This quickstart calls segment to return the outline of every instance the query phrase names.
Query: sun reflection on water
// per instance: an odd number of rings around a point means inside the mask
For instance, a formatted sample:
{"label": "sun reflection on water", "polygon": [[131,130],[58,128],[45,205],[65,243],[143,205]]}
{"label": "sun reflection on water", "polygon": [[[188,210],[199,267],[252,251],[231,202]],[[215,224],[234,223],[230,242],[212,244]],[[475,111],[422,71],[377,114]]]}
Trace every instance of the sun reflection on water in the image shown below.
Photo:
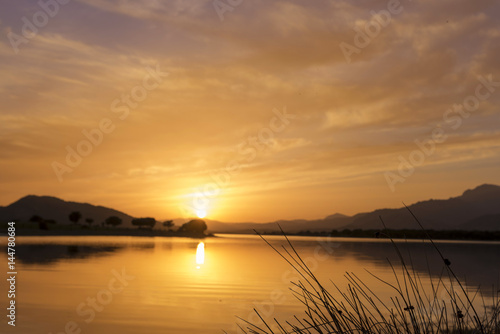
{"label": "sun reflection on water", "polygon": [[205,253],[204,242],[200,242],[197,247],[196,255],[196,259],[197,269],[200,269],[200,266],[204,264],[205,258]]}

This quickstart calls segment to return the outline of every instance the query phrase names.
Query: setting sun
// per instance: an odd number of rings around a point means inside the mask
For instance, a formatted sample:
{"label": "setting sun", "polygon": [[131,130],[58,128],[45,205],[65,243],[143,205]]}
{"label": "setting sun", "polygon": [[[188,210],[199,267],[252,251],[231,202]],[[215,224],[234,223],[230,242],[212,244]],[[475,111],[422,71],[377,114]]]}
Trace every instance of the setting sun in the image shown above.
{"label": "setting sun", "polygon": [[196,210],[196,213],[197,217],[202,219],[206,217],[207,213],[207,211],[205,210]]}

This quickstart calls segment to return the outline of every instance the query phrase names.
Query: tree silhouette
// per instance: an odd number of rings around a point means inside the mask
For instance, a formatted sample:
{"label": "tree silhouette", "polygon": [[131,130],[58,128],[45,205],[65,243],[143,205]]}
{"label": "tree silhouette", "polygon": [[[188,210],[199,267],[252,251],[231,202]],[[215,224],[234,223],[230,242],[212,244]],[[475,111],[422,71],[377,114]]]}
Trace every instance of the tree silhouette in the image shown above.
{"label": "tree silhouette", "polygon": [[82,215],[80,212],[76,211],[75,211],[71,213],[70,212],[69,219],[70,221],[76,224],[81,219]]}
{"label": "tree silhouette", "polygon": [[174,225],[173,220],[168,220],[164,222],[163,221],[163,225],[165,228],[166,226],[169,231],[173,228],[173,227],[175,224]]}
{"label": "tree silhouette", "polygon": [[122,223],[122,219],[116,216],[109,216],[105,221],[106,225],[110,225],[114,227],[120,225]]}
{"label": "tree silhouette", "polygon": [[44,220],[43,219],[42,217],[37,215],[33,215],[29,220],[31,222],[38,222],[38,223]]}
{"label": "tree silhouette", "polygon": [[56,224],[56,221],[52,219],[44,219],[40,216],[36,215],[34,215],[28,220],[31,222],[38,223],[39,228],[42,230],[48,230],[48,224]]}
{"label": "tree silhouette", "polygon": [[145,218],[136,218],[132,220],[132,225],[137,226],[138,226],[138,228],[146,227],[151,229],[155,226],[156,222],[157,221],[153,218],[149,217]]}
{"label": "tree silhouette", "polygon": [[90,226],[94,221],[94,219],[90,218],[86,218],[85,221],[89,226],[90,228]]}
{"label": "tree silhouette", "polygon": [[204,220],[198,219],[194,219],[182,225],[179,230],[181,232],[185,232],[191,234],[203,234],[204,232],[207,228],[207,226]]}

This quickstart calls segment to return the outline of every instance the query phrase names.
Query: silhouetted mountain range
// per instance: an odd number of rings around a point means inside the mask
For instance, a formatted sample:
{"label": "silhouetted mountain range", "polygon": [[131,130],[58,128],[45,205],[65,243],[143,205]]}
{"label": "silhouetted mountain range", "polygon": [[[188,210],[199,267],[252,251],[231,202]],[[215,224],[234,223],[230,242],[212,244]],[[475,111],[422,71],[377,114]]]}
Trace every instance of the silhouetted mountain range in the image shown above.
{"label": "silhouetted mountain range", "polygon": [[[420,220],[426,229],[443,230],[483,230],[487,231],[500,230],[500,186],[485,184],[471,190],[467,190],[460,196],[442,200],[429,200],[416,203],[408,206]],[[206,219],[209,232],[242,233],[253,233],[254,228],[260,232],[273,232],[278,230],[278,223],[286,232],[295,233],[308,230],[312,232],[348,229],[382,229],[380,218],[381,216],[389,229],[419,229],[417,225],[405,207],[396,209],[381,209],[370,212],[347,216],[338,213],[319,220],[283,220],[267,223],[227,223]],[[68,215],[73,211],[80,211],[84,218],[93,218],[96,225],[113,215],[120,217],[123,221],[123,227],[131,227],[132,217],[122,212],[108,208],[84,203],[68,202],[54,197],[29,195],[5,207],[0,207],[0,221],[8,221],[12,220],[27,221],[35,214],[47,219],[53,219],[60,223],[69,223]],[[176,225],[180,226],[185,220],[175,219]]]}
{"label": "silhouetted mountain range", "polygon": [[[500,186],[485,184],[471,190],[467,190],[460,196],[442,200],[429,200],[416,203],[408,206],[419,219],[426,229],[443,230],[500,230]],[[282,220],[269,223],[223,223],[215,221],[206,221],[210,231],[234,233],[253,233],[253,229],[262,232],[273,232],[278,231],[277,222],[287,233],[295,233],[308,230],[313,232],[349,229],[382,229],[382,224],[379,217],[383,219],[388,229],[420,229],[405,207],[395,209],[381,209],[370,212],[349,216],[338,214],[331,215],[323,219],[313,220]]]}
{"label": "silhouetted mountain range", "polygon": [[131,224],[132,217],[122,212],[101,206],[97,206],[86,203],[82,203],[65,201],[55,197],[28,195],[5,207],[0,207],[0,222],[13,220],[25,222],[29,220],[33,215],[37,215],[45,219],[52,219],[61,224],[71,223],[68,217],[71,212],[78,211],[82,214],[81,223],[87,218],[94,219],[94,224],[99,224],[107,218],[111,216],[116,216],[122,219],[122,226],[129,227]]}

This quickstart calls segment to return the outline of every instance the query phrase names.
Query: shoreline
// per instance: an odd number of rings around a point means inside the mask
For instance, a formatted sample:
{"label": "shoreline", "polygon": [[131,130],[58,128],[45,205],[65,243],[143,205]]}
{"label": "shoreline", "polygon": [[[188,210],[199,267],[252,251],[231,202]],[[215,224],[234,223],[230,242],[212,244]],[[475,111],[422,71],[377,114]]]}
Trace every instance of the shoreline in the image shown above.
{"label": "shoreline", "polygon": [[[389,230],[385,231],[377,230],[346,230],[342,231],[318,232],[311,232],[307,231],[295,233],[284,232],[288,236],[319,237],[362,238],[370,239],[373,238],[390,240],[389,236],[393,239],[399,239],[416,240],[421,239],[428,240],[428,235],[434,240],[479,241],[500,241],[500,231],[475,231],[453,230]],[[57,228],[46,230],[22,227],[16,229],[16,236],[127,236],[150,237],[182,237],[202,239],[208,237],[217,237],[213,234],[257,235],[255,233],[243,232],[211,232],[207,234],[190,234],[185,232],[171,231],[159,229],[106,228],[79,228],[70,225],[65,228],[60,226]],[[282,236],[282,232],[259,231],[260,234],[266,236]],[[0,236],[7,236],[7,233],[0,233]]]}
{"label": "shoreline", "polygon": [[[126,236],[149,237],[180,237],[202,239],[209,237],[216,237],[212,234],[193,234],[170,231],[154,230],[147,230],[119,229],[115,230],[109,229],[95,229],[67,230],[63,229],[51,230],[23,229],[16,229],[16,237],[31,236]],[[0,233],[0,236],[6,236],[6,234]]]}
{"label": "shoreline", "polygon": [[[385,240],[395,239],[420,240],[418,239],[429,240],[429,236],[434,240],[478,241],[500,241],[500,231],[490,231],[474,230],[470,231],[462,230],[380,230],[349,230],[337,231],[336,230],[329,232],[308,232],[286,233],[287,236],[297,236],[328,237],[353,238],[366,238],[387,239]],[[282,232],[262,232],[261,235],[282,235]]]}

